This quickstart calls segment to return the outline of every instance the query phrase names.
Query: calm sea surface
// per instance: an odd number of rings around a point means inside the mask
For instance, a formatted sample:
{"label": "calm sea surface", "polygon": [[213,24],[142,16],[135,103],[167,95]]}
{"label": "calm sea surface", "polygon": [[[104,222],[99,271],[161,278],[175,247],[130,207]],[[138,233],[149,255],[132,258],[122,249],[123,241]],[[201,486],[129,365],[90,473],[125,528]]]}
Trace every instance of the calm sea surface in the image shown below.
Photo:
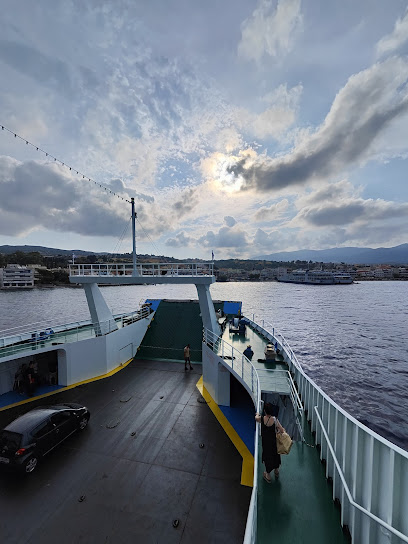
{"label": "calm sea surface", "polygon": [[[290,343],[304,369],[313,380],[341,406],[362,422],[404,449],[408,449],[408,282],[364,282],[351,285],[314,286],[266,282],[233,282],[214,284],[211,288],[213,300],[242,300],[244,314],[259,321],[264,319],[273,325]],[[67,287],[26,291],[0,292],[0,330],[18,326],[28,330],[35,322],[47,326],[90,318],[84,289]],[[194,286],[158,286],[131,286],[105,287],[101,290],[110,308],[116,313],[134,310],[147,298],[198,299]]]}

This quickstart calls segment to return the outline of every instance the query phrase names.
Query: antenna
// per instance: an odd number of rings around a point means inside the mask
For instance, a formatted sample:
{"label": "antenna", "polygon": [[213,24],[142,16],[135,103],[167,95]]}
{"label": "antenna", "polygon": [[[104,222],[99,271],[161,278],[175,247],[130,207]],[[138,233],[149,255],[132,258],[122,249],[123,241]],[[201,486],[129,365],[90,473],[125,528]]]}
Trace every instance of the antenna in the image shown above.
{"label": "antenna", "polygon": [[135,212],[135,208],[134,197],[131,197],[132,217],[132,231],[133,253],[133,269],[132,276],[138,276],[137,267],[136,246],[136,231],[135,220],[137,216]]}

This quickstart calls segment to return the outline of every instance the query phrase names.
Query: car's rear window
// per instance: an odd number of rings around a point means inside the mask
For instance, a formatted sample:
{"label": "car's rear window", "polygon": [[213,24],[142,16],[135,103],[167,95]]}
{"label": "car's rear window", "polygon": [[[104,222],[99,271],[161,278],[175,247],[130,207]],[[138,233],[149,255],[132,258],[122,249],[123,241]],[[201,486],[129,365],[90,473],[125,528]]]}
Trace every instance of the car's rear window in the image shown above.
{"label": "car's rear window", "polygon": [[16,451],[20,447],[22,438],[21,434],[5,430],[0,431],[0,452],[5,448],[12,451]]}

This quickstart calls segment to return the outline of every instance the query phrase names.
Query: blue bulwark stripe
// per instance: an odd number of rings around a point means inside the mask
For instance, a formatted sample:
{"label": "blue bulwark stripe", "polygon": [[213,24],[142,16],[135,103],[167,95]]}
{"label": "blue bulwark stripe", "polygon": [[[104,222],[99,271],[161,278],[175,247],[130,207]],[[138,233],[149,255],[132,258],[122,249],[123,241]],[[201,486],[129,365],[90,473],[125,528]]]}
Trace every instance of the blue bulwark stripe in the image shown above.
{"label": "blue bulwark stripe", "polygon": [[237,302],[225,301],[224,303],[223,310],[224,314],[228,315],[232,315],[237,316],[235,315],[241,314],[242,304],[242,302]]}
{"label": "blue bulwark stripe", "polygon": [[151,307],[153,311],[156,311],[161,301],[161,299],[148,299],[144,302],[152,304],[151,305]]}

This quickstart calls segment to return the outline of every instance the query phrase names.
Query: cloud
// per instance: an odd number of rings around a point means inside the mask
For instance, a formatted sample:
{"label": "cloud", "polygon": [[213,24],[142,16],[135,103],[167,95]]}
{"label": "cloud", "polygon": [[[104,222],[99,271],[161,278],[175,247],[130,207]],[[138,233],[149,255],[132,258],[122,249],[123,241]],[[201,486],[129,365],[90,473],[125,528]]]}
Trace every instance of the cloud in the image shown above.
{"label": "cloud", "polygon": [[325,120],[316,132],[306,137],[289,153],[283,156],[269,159],[263,156],[248,155],[227,168],[229,173],[233,173],[240,182],[242,189],[253,187],[260,191],[268,191],[304,185],[312,181],[326,179],[354,165],[359,161],[368,160],[371,143],[398,117],[408,111],[408,95],[407,91],[408,73],[408,61],[397,58],[390,58],[350,77],[347,83],[338,93]]}
{"label": "cloud", "polygon": [[408,39],[408,9],[407,9],[404,16],[397,19],[393,31],[389,34],[383,37],[377,44],[376,50],[377,52],[377,56],[380,57],[388,53],[398,50]]}
{"label": "cloud", "polygon": [[296,207],[299,209],[317,204],[328,203],[333,203],[333,201],[339,201],[342,199],[348,199],[352,195],[356,197],[360,195],[361,190],[355,187],[347,180],[341,180],[341,181],[330,183],[312,192],[299,196],[296,202]]}
{"label": "cloud", "polygon": [[271,252],[282,251],[282,247],[288,250],[292,247],[295,249],[300,234],[294,229],[292,232],[280,229],[272,229],[267,231],[259,228],[256,231],[251,244],[252,252],[252,257],[254,257],[254,251],[263,252]]}
{"label": "cloud", "polygon": [[151,203],[155,201],[154,197],[143,193],[139,193],[129,188],[125,184],[122,180],[118,178],[112,179],[106,184],[111,190],[120,195],[127,195],[141,201],[143,201]]}
{"label": "cloud", "polygon": [[254,216],[255,222],[272,221],[276,221],[282,218],[282,217],[289,207],[289,203],[287,199],[284,199],[268,207],[262,207],[257,210]]}
{"label": "cloud", "polygon": [[34,48],[27,45],[8,40],[0,40],[0,59],[11,67],[34,80],[42,85],[46,85],[57,89],[60,93],[72,95],[74,91],[73,81],[68,67],[65,63],[55,58],[43,54]]}
{"label": "cloud", "polygon": [[284,229],[287,233],[291,233],[292,239],[288,244],[295,248],[304,247],[315,248],[339,246],[346,244],[359,246],[376,245],[383,243],[396,245],[406,241],[404,237],[408,229],[408,204],[377,199],[365,199],[360,196],[362,188],[355,188],[348,180],[343,180],[308,194],[302,195],[294,204],[299,211],[298,214],[284,225]]}
{"label": "cloud", "polygon": [[[130,216],[130,206],[117,198],[107,194],[91,182],[74,175],[58,163],[44,163],[33,161],[20,162],[9,157],[1,156],[0,162],[0,232],[5,235],[18,236],[43,228],[61,232],[73,232],[84,235],[109,236],[117,236],[122,232]],[[138,208],[141,217],[145,219],[149,217],[145,209],[146,204],[153,205],[153,199],[145,195],[141,195],[127,188],[121,180],[113,179],[111,184],[112,190],[120,192],[121,196],[128,199],[130,195],[140,197]],[[164,230],[167,224],[158,213],[159,222]]]}
{"label": "cloud", "polygon": [[187,188],[183,193],[181,197],[175,202],[171,206],[172,210],[176,213],[178,218],[180,218],[185,215],[192,211],[198,203],[198,199],[195,188]]}
{"label": "cloud", "polygon": [[311,207],[302,209],[292,223],[301,223],[315,227],[342,226],[346,227],[356,223],[360,224],[370,222],[404,219],[408,218],[408,203],[403,204],[385,201],[380,199],[369,199],[365,200],[361,199],[350,200],[329,205]]}
{"label": "cloud", "polygon": [[231,216],[226,216],[225,215],[224,220],[228,227],[232,227],[237,223],[235,219]]}
{"label": "cloud", "polygon": [[170,238],[166,240],[166,246],[175,247],[173,248],[187,247],[194,240],[193,238],[186,235],[184,231],[178,233],[174,238]]}
{"label": "cloud", "polygon": [[236,110],[235,120],[236,124],[244,133],[249,134],[257,138],[264,139],[270,136],[278,140],[284,132],[295,122],[303,89],[302,85],[297,85],[289,90],[285,84],[280,86],[272,92],[262,97],[262,101],[268,103],[269,107],[259,113],[254,113],[242,108]]}
{"label": "cloud", "polygon": [[259,63],[265,55],[273,57],[281,57],[292,49],[294,40],[297,33],[301,27],[302,17],[300,12],[301,4],[301,0],[278,0],[275,9],[275,3],[270,0],[259,0],[258,5],[250,17],[243,22],[241,26],[242,35],[240,43],[238,45],[238,56],[242,59],[248,61],[252,60]]}
{"label": "cloud", "polygon": [[221,227],[218,232],[208,231],[205,236],[199,237],[198,242],[205,247],[214,248],[235,248],[244,249],[248,242],[246,233],[238,228]]}

